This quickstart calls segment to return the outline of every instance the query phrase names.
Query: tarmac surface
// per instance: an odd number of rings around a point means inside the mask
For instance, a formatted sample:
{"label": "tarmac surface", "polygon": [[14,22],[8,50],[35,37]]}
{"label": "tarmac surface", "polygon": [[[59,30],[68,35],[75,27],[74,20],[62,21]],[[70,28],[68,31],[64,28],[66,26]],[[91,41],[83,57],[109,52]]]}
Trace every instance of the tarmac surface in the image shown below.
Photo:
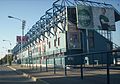
{"label": "tarmac surface", "polygon": [[20,74],[16,73],[17,72],[13,70],[6,66],[2,65],[0,65],[0,84],[38,84],[36,82],[29,78],[25,77],[21,74],[19,73]]}
{"label": "tarmac surface", "polygon": [[[42,69],[42,72],[40,68],[23,67],[23,65],[21,68],[21,65],[13,65],[11,66],[7,66],[14,70],[18,72],[16,73],[21,73],[25,76],[32,79],[32,80],[37,81],[41,84],[107,84],[107,82],[106,69],[84,69],[84,76],[83,81],[80,76],[80,71],[79,69],[75,69],[69,70],[67,72],[67,76],[65,76],[64,71],[65,70],[57,70],[55,74],[53,69],[48,69],[48,71],[45,71],[45,68]],[[110,84],[119,84],[120,80],[120,67],[118,70],[118,68],[116,69],[111,69],[110,72]]]}

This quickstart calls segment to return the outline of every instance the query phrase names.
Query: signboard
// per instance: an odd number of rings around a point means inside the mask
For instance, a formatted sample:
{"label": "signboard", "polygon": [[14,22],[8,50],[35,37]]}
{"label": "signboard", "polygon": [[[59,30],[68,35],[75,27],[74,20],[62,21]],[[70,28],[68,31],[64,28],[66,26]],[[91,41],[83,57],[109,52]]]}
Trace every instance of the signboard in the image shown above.
{"label": "signboard", "polygon": [[78,24],[77,23],[76,12],[76,7],[70,6],[68,6],[67,9],[67,14],[68,22],[74,25]]}
{"label": "signboard", "polygon": [[67,9],[67,22],[68,20],[67,28],[67,32],[68,30],[67,35],[68,49],[81,49],[80,35],[80,32],[77,28],[77,24],[76,11],[76,7],[72,6],[68,6]]}
{"label": "signboard", "polygon": [[91,6],[79,5],[77,7],[77,22],[78,24],[77,25],[79,29],[91,29],[92,28],[93,30],[93,20],[92,7]]}
{"label": "signboard", "polygon": [[103,30],[115,31],[115,21],[114,10],[111,8],[107,8],[103,7],[105,8],[101,7],[92,7],[93,14],[94,28],[98,29]]}
{"label": "signboard", "polygon": [[78,31],[74,32],[68,32],[68,36],[67,34],[68,38],[68,48],[71,49],[81,49],[80,34],[80,32]]}
{"label": "signboard", "polygon": [[115,31],[115,19],[114,10],[112,8],[104,7],[87,6],[85,5],[77,5],[77,23],[78,23],[77,25],[78,29],[98,29],[102,30]]}
{"label": "signboard", "polygon": [[[29,37],[25,36],[20,37],[22,36],[17,36],[17,39],[16,39],[18,43],[23,42],[25,42],[29,39],[27,38]],[[21,41],[21,39],[22,39],[22,40]]]}
{"label": "signboard", "polygon": [[65,61],[66,65],[78,65],[83,64],[83,60],[82,60],[81,56],[67,56],[69,57],[65,57]]}

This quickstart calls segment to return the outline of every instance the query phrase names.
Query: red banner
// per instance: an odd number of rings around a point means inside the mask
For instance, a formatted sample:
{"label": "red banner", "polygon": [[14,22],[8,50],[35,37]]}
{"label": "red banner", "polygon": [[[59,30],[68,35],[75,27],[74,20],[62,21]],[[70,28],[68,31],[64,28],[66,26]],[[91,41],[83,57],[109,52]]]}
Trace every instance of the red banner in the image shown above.
{"label": "red banner", "polygon": [[[26,36],[24,36],[20,37],[22,36],[17,36],[17,39],[16,40],[18,43],[23,42],[23,43],[27,41],[28,41],[28,37]],[[21,41],[21,39],[22,39],[22,40]]]}

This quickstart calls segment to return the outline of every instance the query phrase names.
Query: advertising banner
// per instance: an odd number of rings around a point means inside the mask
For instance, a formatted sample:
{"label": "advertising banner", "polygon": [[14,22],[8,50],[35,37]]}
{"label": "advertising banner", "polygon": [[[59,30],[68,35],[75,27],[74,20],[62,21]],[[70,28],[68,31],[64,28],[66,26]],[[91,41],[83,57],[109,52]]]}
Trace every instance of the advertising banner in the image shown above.
{"label": "advertising banner", "polygon": [[90,29],[93,28],[91,29],[95,28],[93,26],[93,20],[92,7],[90,6],[81,5],[77,5],[77,22],[78,24],[77,25],[79,29]]}
{"label": "advertising banner", "polygon": [[68,48],[71,49],[81,49],[80,34],[79,30],[78,32],[68,32]]}
{"label": "advertising banner", "polygon": [[82,56],[77,55],[79,56],[73,55],[75,56],[69,56],[65,57],[65,61],[66,65],[76,65],[85,64],[83,62],[84,58],[83,60]]}
{"label": "advertising banner", "polygon": [[67,9],[67,22],[68,20],[67,28],[68,26],[67,30],[68,28],[67,37],[68,45],[68,49],[81,49],[80,35],[80,32],[77,28],[77,24],[76,11],[76,7],[72,6],[68,6]]}
{"label": "advertising banner", "polygon": [[104,30],[113,31],[117,30],[115,28],[115,19],[114,10],[112,8],[104,7],[87,6],[85,5],[77,5],[77,25],[78,29],[95,29]]}
{"label": "advertising banner", "polygon": [[[19,43],[23,42],[24,44],[24,42],[28,41],[28,37],[26,36],[17,36],[16,42],[17,41]],[[22,39],[22,40],[21,41],[21,39]]]}
{"label": "advertising banner", "polygon": [[68,6],[67,9],[67,14],[68,22],[74,25],[78,24],[77,23],[76,12],[76,7],[70,6]]}
{"label": "advertising banner", "polygon": [[115,31],[115,21],[114,10],[111,8],[107,8],[103,7],[105,8],[101,7],[92,7],[93,14],[94,28],[97,29],[104,30]]}

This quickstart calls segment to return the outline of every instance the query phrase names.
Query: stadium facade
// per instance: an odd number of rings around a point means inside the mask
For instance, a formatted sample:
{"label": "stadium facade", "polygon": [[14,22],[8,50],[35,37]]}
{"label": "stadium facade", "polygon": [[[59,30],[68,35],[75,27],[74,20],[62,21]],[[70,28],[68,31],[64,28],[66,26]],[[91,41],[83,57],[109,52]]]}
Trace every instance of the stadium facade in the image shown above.
{"label": "stadium facade", "polygon": [[[54,63],[58,66],[62,66],[62,68],[65,64],[72,65],[76,65],[80,64],[81,59],[78,59],[82,57],[81,56],[80,54],[84,53],[97,52],[105,51],[109,51],[113,49],[113,43],[111,40],[111,32],[116,30],[115,27],[115,22],[119,21],[120,19],[120,14],[112,5],[108,4],[95,2],[87,1],[86,2],[80,1],[75,1],[71,2],[68,0],[57,0],[57,1],[53,3],[52,8],[48,9],[45,13],[32,27],[25,35],[28,38],[27,41],[23,42],[22,49],[21,48],[21,43],[18,43],[13,49],[13,54],[15,57],[18,63],[20,63],[24,65],[30,65],[35,66],[33,65],[40,66],[38,65],[45,66],[53,66]],[[93,55],[88,56],[84,57],[84,64],[92,64],[97,62],[98,64],[102,64],[106,63],[106,55],[102,56],[102,59],[100,55],[94,55],[94,61],[93,59]],[[105,17],[100,15],[105,12],[106,12],[106,16],[107,18],[105,22],[109,24],[104,24],[104,19]],[[110,54],[111,63],[113,63],[113,59],[115,59]]]}

